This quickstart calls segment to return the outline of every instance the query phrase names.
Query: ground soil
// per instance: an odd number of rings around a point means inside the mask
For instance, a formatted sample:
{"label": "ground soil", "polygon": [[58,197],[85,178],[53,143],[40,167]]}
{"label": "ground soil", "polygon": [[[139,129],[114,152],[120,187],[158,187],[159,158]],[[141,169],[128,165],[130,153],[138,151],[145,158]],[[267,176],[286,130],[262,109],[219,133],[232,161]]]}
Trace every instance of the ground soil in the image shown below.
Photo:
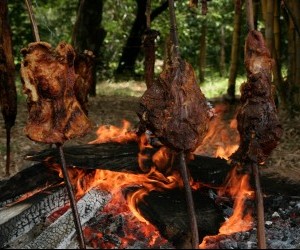
{"label": "ground soil", "polygon": [[[118,127],[122,127],[122,121],[126,120],[130,122],[133,129],[137,127],[139,120],[136,114],[136,110],[139,100],[139,96],[144,90],[140,89],[136,96],[114,95],[105,95],[99,94],[95,97],[89,97],[89,117],[93,124],[93,127],[90,133],[83,137],[70,140],[65,143],[64,146],[80,144],[85,144],[97,138],[96,132],[100,125],[113,125]],[[282,140],[277,148],[272,153],[265,165],[261,167],[262,174],[273,174],[275,178],[283,178],[291,182],[300,183],[300,114],[291,120],[284,110],[278,110],[281,121],[284,128],[284,134]],[[11,131],[11,157],[10,176],[29,166],[33,163],[24,159],[25,155],[33,151],[40,151],[50,146],[48,145],[34,142],[27,138],[23,131],[27,118],[27,109],[25,100],[20,100],[18,106],[18,112],[16,122]],[[216,145],[231,143],[231,138],[224,136],[224,130],[228,129],[232,123],[232,117],[234,113],[234,108],[224,108],[229,106],[220,105],[213,101],[212,104],[223,108],[219,108],[218,112],[221,112],[224,119],[217,119],[214,125],[218,127],[213,137],[214,141],[206,141],[202,149],[197,152],[213,156]],[[6,149],[6,134],[2,117],[0,119],[0,180],[9,177],[5,175]],[[227,134],[236,136],[237,132],[233,130]],[[223,138],[219,139],[218,136]]]}

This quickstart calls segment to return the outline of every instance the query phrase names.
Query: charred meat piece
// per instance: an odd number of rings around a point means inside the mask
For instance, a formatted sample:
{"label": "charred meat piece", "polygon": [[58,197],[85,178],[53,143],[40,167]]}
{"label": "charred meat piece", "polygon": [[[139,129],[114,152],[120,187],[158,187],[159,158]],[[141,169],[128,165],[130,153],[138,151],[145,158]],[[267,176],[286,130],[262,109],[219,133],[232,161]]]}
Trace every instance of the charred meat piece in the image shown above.
{"label": "charred meat piece", "polygon": [[168,60],[163,70],[156,81],[154,81],[150,88],[146,90],[141,99],[139,109],[137,113],[143,126],[155,134],[163,144],[175,150],[192,151],[198,147],[202,141],[208,129],[208,123],[210,119],[209,108],[205,97],[197,84],[195,74],[191,65],[178,57],[172,60]]}
{"label": "charred meat piece", "polygon": [[247,81],[241,87],[241,104],[237,112],[238,131],[240,135],[240,142],[238,150],[230,157],[233,161],[239,162],[242,164],[252,162],[263,164],[272,151],[278,144],[283,132],[278,116],[272,93],[271,79],[272,65],[273,62],[270,53],[265,44],[263,36],[260,32],[254,30],[249,32],[245,44],[245,65],[247,72]]}
{"label": "charred meat piece", "polygon": [[74,88],[75,95],[82,108],[84,112],[88,115],[88,95],[92,85],[93,79],[93,69],[94,65],[95,57],[92,51],[85,50],[83,53],[76,53],[74,64],[75,74],[76,72],[77,76],[75,83]]}
{"label": "charred meat piece", "polygon": [[61,144],[70,139],[76,137],[83,136],[89,131],[91,124],[81,107],[74,94],[74,85],[76,78],[74,67],[74,62],[75,54],[72,46],[62,41],[54,50],[47,42],[37,42],[28,44],[28,48],[21,49],[24,57],[21,66],[21,77],[24,93],[28,95],[27,104],[29,114],[25,130],[26,135],[33,141],[42,142],[50,144]]}

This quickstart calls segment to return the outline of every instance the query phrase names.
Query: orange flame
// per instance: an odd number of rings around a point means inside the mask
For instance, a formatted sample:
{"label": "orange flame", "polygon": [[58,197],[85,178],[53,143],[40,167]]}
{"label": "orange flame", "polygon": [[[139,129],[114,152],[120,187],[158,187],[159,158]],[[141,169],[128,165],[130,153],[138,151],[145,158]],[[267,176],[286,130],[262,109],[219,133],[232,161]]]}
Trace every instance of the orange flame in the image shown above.
{"label": "orange flame", "polygon": [[108,126],[100,126],[97,131],[96,133],[99,137],[93,141],[89,142],[89,144],[97,144],[109,142],[117,142],[121,143],[134,140],[137,140],[137,136],[135,132],[129,130],[131,126],[130,122],[126,120],[122,120],[123,126],[120,128],[117,127],[112,125]]}
{"label": "orange flame", "polygon": [[235,118],[232,119],[229,124],[223,121],[227,118],[224,117],[226,112],[228,108],[225,104],[219,104],[215,106],[215,115],[213,119],[209,125],[209,129],[204,139],[202,144],[196,149],[194,153],[197,154],[210,155],[208,156],[219,157],[228,160],[229,156],[237,150],[239,142],[239,135],[236,129],[237,122]]}
{"label": "orange flame", "polygon": [[[138,162],[143,174],[137,174],[114,172],[106,170],[95,170],[87,176],[85,171],[76,169],[70,170],[70,174],[74,187],[76,184],[77,196],[81,196],[89,190],[93,188],[97,188],[109,191],[113,198],[108,209],[112,207],[118,209],[118,213],[122,213],[129,208],[131,212],[136,218],[147,226],[151,226],[145,217],[143,217],[136,205],[150,192],[154,190],[161,191],[183,186],[179,173],[174,171],[171,166],[172,156],[172,151],[163,146],[153,154],[152,146],[148,144],[148,140],[145,134],[139,137],[130,128],[130,123],[123,119],[123,127],[119,128],[112,126],[101,126],[97,131],[98,138],[90,143],[91,144],[110,142],[116,142],[123,143],[134,140],[139,143],[140,150],[138,154]],[[253,197],[253,192],[249,186],[249,175],[239,175],[235,168],[231,173],[230,177],[227,181],[226,186],[219,190],[219,195],[228,195],[234,199],[234,210],[233,215],[220,227],[218,235],[230,234],[251,229],[252,225],[252,217],[250,212],[246,210],[245,201]],[[202,144],[194,153],[197,154],[205,154],[226,159],[238,148],[239,138],[236,128],[237,123],[236,119],[232,119],[228,125],[222,121],[224,112],[226,108],[223,104],[215,107],[217,114],[216,118],[212,121],[209,131]],[[128,188],[134,188],[134,192],[129,192],[126,196],[126,206],[119,203],[125,199],[121,191]],[[206,236],[198,248],[205,248],[207,242],[215,236]],[[193,189],[197,189],[202,187],[202,183],[194,183],[190,180]],[[151,234],[153,242],[158,235]],[[92,233],[96,238],[97,233]],[[147,231],[145,225],[145,232]]]}

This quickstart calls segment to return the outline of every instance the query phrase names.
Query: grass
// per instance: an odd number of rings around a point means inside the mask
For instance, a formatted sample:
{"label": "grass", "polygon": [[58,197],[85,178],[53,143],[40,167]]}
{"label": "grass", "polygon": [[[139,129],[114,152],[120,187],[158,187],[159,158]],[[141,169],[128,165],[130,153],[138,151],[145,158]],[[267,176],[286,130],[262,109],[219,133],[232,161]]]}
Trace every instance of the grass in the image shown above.
{"label": "grass", "polygon": [[[139,97],[146,91],[146,86],[144,81],[133,81],[115,82],[109,80],[98,83],[97,88],[97,94],[102,95],[106,95],[113,96],[111,95],[122,96],[130,96]],[[207,77],[206,80],[200,87],[205,96],[209,99],[219,97],[226,94],[228,85],[228,79],[223,77],[218,77],[212,76],[214,77]],[[239,88],[241,84],[246,80],[242,77],[238,77],[236,81],[236,95],[240,95]]]}

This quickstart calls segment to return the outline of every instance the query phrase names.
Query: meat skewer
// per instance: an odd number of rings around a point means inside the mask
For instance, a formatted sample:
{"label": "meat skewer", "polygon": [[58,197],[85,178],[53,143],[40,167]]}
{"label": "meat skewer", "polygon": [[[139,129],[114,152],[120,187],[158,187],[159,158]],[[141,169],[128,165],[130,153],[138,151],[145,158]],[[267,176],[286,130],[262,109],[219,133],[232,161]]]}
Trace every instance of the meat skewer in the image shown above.
{"label": "meat skewer", "polygon": [[179,52],[174,5],[174,0],[169,0],[170,22],[170,32],[171,37],[168,49],[168,57],[165,62],[163,70],[159,76],[145,92],[141,98],[139,109],[137,113],[141,122],[141,127],[152,132],[163,144],[172,150],[174,155],[173,162],[178,162],[178,166],[183,180],[185,190],[192,236],[192,248],[199,249],[199,238],[198,229],[189,177],[186,167],[186,155],[195,150],[201,143],[204,138],[208,128],[208,123],[211,118],[210,108],[202,92],[197,83],[195,74],[190,64],[180,58]]}
{"label": "meat skewer", "polygon": [[282,135],[282,128],[279,122],[274,101],[272,95],[271,81],[272,63],[272,59],[269,51],[266,45],[262,34],[254,29],[253,15],[252,10],[252,1],[247,0],[247,18],[249,29],[245,44],[245,65],[247,73],[247,82],[241,86],[241,105],[237,112],[238,131],[240,135],[240,144],[238,150],[230,157],[234,164],[244,167],[249,167],[248,171],[252,172],[255,184],[256,207],[257,213],[257,228],[258,248],[262,249],[266,249],[263,197],[260,184],[259,171],[258,166],[264,164],[267,158],[275,147],[277,146]]}
{"label": "meat skewer", "polygon": [[6,132],[6,163],[5,172],[6,176],[10,176],[11,155],[10,150],[11,132],[11,128],[14,126],[17,113],[17,93],[14,76],[15,70],[13,55],[12,50],[12,40],[10,27],[8,21],[8,12],[7,1],[0,1],[0,18],[1,22],[0,33],[0,101],[1,111],[4,119]]}
{"label": "meat skewer", "polygon": [[21,66],[21,77],[24,93],[28,95],[27,103],[29,114],[25,132],[29,139],[34,141],[52,144],[56,144],[60,154],[61,160],[61,167],[67,190],[74,219],[74,222],[80,248],[86,250],[86,246],[81,225],[73,189],[67,170],[63,149],[63,142],[77,136],[82,136],[87,133],[91,124],[81,108],[75,97],[73,88],[75,82],[74,61],[75,53],[73,49],[70,45],[61,42],[53,52],[51,45],[40,41],[39,35],[30,0],[25,0],[32,25],[36,42],[29,44],[28,48],[21,51],[24,57]]}

